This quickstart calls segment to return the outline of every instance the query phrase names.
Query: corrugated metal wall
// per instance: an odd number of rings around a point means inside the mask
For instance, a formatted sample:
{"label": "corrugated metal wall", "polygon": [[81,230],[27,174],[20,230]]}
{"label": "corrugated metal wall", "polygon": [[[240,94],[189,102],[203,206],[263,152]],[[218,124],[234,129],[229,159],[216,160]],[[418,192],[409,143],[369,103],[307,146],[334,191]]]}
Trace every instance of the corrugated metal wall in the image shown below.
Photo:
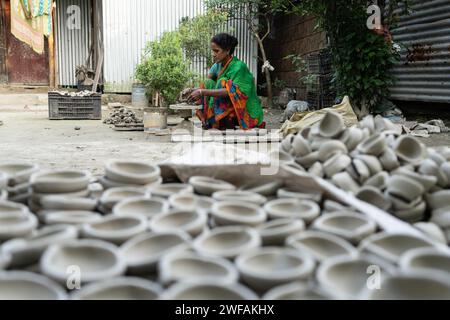
{"label": "corrugated metal wall", "polygon": [[[85,64],[89,54],[91,39],[91,28],[92,24],[91,17],[91,0],[57,0],[56,38],[57,50],[58,72],[58,82],[60,86],[73,86],[77,84],[75,73],[76,66]],[[68,13],[68,8],[73,5],[80,7],[80,29],[72,29],[67,26],[71,12]]]}
{"label": "corrugated metal wall", "polygon": [[392,31],[395,41],[406,47],[402,52],[402,61],[393,71],[396,77],[397,81],[391,91],[393,100],[445,103],[450,103],[450,0],[432,0],[422,1],[415,0],[411,2],[411,14],[402,13],[398,27]]}
{"label": "corrugated metal wall", "polygon": [[[103,0],[103,21],[105,56],[104,74],[105,82],[105,92],[131,92],[135,67],[140,61],[143,49],[147,41],[156,40],[163,32],[175,30],[183,17],[193,17],[204,12],[203,0],[131,0],[127,1],[119,0]],[[257,74],[257,46],[246,29],[240,24],[234,28],[241,44],[236,53],[238,57],[246,61],[252,71]],[[196,63],[193,68],[198,71],[203,71],[206,67],[204,63]]]}

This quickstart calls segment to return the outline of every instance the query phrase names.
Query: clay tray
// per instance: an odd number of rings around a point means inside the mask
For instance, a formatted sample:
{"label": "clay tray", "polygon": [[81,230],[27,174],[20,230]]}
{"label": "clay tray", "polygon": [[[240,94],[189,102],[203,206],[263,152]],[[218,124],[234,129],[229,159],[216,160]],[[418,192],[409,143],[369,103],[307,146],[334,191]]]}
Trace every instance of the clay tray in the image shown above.
{"label": "clay tray", "polygon": [[118,131],[144,131],[144,127],[143,123],[131,123],[127,124],[120,124],[114,125],[113,130]]}
{"label": "clay tray", "polygon": [[213,142],[227,144],[241,144],[278,143],[282,141],[282,138],[280,134],[274,134],[270,133],[266,130],[252,129],[254,130],[243,131],[245,130],[235,130],[219,131],[215,130],[211,131],[202,131],[207,134],[201,136],[189,135],[172,135],[172,142]]}

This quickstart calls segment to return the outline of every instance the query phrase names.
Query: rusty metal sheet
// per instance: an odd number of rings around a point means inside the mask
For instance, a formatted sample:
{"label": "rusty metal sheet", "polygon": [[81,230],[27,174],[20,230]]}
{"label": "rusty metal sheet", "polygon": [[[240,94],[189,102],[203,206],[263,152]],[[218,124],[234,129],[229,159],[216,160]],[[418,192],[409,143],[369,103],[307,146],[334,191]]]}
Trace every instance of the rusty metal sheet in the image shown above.
{"label": "rusty metal sheet", "polygon": [[394,100],[445,103],[450,103],[450,0],[412,0],[409,14],[405,14],[403,9],[396,10],[400,17],[398,26],[392,30],[394,41],[402,45],[401,61],[392,71],[397,80],[391,91]]}

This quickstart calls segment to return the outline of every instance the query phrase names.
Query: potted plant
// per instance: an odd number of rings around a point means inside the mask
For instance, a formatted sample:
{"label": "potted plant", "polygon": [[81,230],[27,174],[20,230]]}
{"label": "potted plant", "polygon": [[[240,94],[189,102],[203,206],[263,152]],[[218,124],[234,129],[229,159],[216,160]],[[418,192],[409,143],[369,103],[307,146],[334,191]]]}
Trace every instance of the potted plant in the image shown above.
{"label": "potted plant", "polygon": [[[165,32],[159,40],[151,41],[147,44],[140,64],[136,67],[135,78],[143,84],[156,98],[152,108],[147,109],[146,114],[151,114],[150,119],[150,127],[158,127],[164,130],[167,126],[167,118],[168,106],[176,102],[180,92],[185,88],[189,81],[193,79],[194,74],[190,70],[190,62],[185,58],[181,44],[180,36],[178,32]],[[159,119],[155,119],[160,115]]]}

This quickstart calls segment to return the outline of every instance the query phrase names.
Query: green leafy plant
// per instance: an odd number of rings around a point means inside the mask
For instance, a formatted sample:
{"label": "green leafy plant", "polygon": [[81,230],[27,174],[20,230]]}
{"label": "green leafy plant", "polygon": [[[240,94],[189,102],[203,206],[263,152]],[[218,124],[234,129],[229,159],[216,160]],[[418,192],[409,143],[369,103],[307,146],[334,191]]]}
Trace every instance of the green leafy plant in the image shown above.
{"label": "green leafy plant", "polygon": [[210,42],[213,34],[224,29],[228,20],[228,13],[224,11],[211,9],[204,14],[191,18],[187,17],[183,18],[178,29],[180,36],[182,48],[183,48],[187,58],[191,61],[199,58],[206,60],[209,67],[214,63],[210,49]]}
{"label": "green leafy plant", "polygon": [[[294,13],[300,15],[313,15],[317,21],[317,28],[326,32],[329,39],[333,62],[334,76],[332,82],[340,97],[347,95],[351,98],[354,109],[361,116],[373,111],[389,94],[389,88],[394,82],[394,78],[390,70],[399,60],[398,52],[393,49],[393,44],[379,34],[367,28],[367,21],[369,17],[367,13],[368,4],[367,0],[303,0],[299,1],[285,0],[276,0],[285,12]],[[391,0],[387,12],[393,14],[396,6],[402,2],[404,8],[408,8],[407,1]],[[391,16],[387,16],[383,25],[387,26],[395,20]]]}
{"label": "green leafy plant", "polygon": [[180,92],[184,89],[189,82],[194,80],[195,76],[190,70],[190,61],[185,58],[181,44],[181,40],[178,32],[165,32],[159,40],[149,42],[145,48],[141,63],[136,67],[135,78],[143,84],[152,92],[156,92],[160,93],[163,99],[163,105],[167,106],[176,102]]}

